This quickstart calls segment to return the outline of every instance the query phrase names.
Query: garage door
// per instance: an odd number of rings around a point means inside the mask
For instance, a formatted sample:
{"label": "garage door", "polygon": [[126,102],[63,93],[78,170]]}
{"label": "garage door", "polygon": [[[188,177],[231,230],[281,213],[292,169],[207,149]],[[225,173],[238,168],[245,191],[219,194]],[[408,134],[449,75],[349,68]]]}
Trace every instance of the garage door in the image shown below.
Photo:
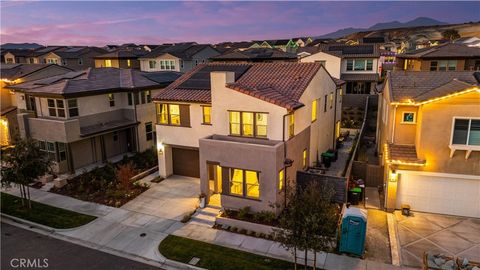
{"label": "garage door", "polygon": [[433,175],[427,175],[415,173],[401,172],[399,179],[397,193],[397,208],[400,208],[400,204],[405,203],[409,204],[413,210],[427,212],[480,218],[480,179],[467,179]]}
{"label": "garage door", "polygon": [[172,148],[173,168],[173,174],[194,177],[200,177],[199,162],[199,152],[198,150],[178,148]]}

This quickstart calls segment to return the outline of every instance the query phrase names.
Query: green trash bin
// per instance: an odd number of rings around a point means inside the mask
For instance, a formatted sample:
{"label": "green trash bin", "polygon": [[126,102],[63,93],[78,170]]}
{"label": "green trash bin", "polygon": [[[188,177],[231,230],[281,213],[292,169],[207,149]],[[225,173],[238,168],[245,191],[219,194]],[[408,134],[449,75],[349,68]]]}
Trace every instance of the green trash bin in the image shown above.
{"label": "green trash bin", "polygon": [[348,201],[353,205],[358,205],[360,200],[361,200],[361,195],[362,191],[360,187],[356,187],[351,189],[350,189],[348,193],[349,197],[349,199]]}

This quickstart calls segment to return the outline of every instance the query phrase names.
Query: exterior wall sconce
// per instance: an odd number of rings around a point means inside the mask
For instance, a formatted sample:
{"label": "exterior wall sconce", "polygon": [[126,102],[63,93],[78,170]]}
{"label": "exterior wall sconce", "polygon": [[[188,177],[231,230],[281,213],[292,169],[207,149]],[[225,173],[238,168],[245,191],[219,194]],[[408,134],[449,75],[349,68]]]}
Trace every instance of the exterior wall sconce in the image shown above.
{"label": "exterior wall sconce", "polygon": [[398,180],[398,175],[395,170],[392,170],[390,173],[389,177],[389,181],[392,182],[397,182]]}
{"label": "exterior wall sconce", "polygon": [[157,150],[159,155],[163,155],[165,147],[163,143],[162,142],[158,142],[157,145]]}

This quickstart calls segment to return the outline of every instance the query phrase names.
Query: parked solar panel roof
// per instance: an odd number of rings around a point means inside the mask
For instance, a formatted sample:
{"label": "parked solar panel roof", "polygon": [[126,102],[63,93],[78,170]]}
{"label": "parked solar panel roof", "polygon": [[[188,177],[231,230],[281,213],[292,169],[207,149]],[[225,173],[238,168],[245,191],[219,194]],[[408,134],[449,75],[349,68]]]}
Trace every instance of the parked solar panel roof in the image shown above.
{"label": "parked solar panel roof", "polygon": [[248,65],[207,65],[199,71],[194,74],[187,80],[178,86],[178,88],[189,89],[210,90],[210,72],[215,71],[230,71],[235,73],[235,82],[242,75],[247,71],[250,66]]}

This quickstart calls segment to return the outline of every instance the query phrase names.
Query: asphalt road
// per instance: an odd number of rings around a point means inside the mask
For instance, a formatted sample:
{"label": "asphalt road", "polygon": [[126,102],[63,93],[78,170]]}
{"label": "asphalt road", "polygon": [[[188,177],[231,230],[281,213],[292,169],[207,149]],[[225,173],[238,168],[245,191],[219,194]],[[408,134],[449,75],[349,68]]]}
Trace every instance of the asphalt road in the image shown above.
{"label": "asphalt road", "polygon": [[[1,270],[20,269],[77,270],[107,270],[111,269],[118,270],[156,270],[161,269],[152,266],[127,259],[57,239],[13,226],[5,223],[1,223]],[[20,267],[22,266],[28,266],[28,262],[32,267]],[[23,261],[23,265],[21,259],[29,259]]]}

